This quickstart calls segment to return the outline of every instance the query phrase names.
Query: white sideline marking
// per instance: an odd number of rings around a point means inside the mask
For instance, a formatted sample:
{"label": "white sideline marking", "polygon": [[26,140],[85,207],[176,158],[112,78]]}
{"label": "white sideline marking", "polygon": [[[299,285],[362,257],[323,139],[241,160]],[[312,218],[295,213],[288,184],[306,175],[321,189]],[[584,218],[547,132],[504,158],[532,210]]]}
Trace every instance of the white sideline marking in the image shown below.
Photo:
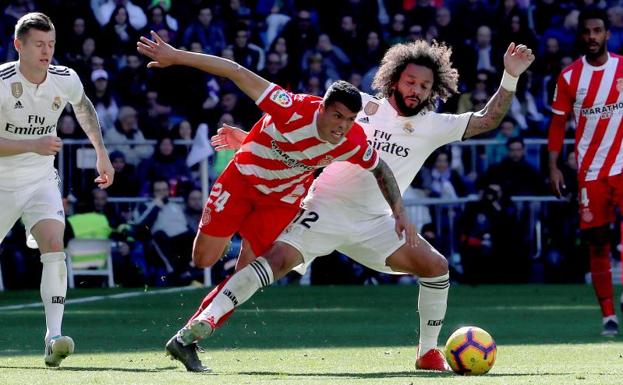
{"label": "white sideline marking", "polygon": [[[75,304],[100,301],[103,300],[135,297],[145,295],[166,294],[194,290],[198,287],[189,286],[184,287],[178,287],[165,289],[146,291],[142,291],[105,295],[93,296],[80,298],[67,300],[64,304]],[[43,302],[35,302],[37,303],[20,304],[0,307],[0,311],[7,310],[16,310],[28,308],[43,307]]]}

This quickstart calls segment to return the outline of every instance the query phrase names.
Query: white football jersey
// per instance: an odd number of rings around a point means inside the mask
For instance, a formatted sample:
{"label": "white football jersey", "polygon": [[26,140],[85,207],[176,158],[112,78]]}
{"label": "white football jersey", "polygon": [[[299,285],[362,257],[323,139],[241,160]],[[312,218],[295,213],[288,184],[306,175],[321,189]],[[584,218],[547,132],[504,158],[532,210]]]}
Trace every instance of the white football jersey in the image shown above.
{"label": "white football jersey", "polygon": [[[395,176],[402,195],[404,193],[430,154],[439,147],[462,138],[472,113],[456,114],[442,114],[430,111],[407,117],[399,116],[387,99],[378,99],[362,92],[363,108],[357,116],[356,122],[363,127],[368,141],[377,151],[380,157],[389,165]],[[347,162],[337,162],[328,166],[315,181],[305,201],[312,199],[321,199],[325,202],[333,202],[372,214],[386,214],[390,209],[380,190],[372,173]]]}
{"label": "white football jersey", "polygon": [[[76,104],[80,101],[84,92],[82,84],[76,72],[66,67],[60,66],[50,66],[45,81],[38,85],[30,82],[19,72],[19,61],[4,63],[0,68],[0,137],[13,140],[23,140],[34,139],[44,136],[57,136],[56,127],[59,117],[67,103]],[[19,190],[28,185],[41,180],[54,172],[54,156],[45,156],[32,152],[0,157],[0,190]]]}

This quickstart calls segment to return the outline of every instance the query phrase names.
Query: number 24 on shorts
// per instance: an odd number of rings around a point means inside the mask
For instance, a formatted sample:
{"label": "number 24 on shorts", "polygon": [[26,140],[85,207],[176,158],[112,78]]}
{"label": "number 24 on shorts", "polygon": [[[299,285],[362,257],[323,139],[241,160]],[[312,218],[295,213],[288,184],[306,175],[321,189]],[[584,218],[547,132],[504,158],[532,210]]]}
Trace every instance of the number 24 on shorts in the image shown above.
{"label": "number 24 on shorts", "polygon": [[210,193],[207,203],[209,204],[213,204],[216,212],[221,212],[224,208],[226,203],[231,195],[228,191],[223,191],[223,187],[221,183],[216,183],[213,187]]}

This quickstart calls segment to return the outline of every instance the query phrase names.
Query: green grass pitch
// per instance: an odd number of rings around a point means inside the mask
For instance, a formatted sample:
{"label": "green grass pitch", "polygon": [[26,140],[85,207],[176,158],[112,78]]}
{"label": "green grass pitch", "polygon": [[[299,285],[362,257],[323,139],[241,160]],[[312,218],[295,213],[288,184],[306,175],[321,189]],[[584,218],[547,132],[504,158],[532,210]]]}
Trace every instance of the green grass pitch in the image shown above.
{"label": "green grass pitch", "polygon": [[[491,333],[498,344],[498,360],[489,374],[477,378],[414,370],[417,339],[417,286],[312,287],[282,286],[265,289],[239,310],[222,329],[202,344],[206,351],[199,354],[204,363],[213,369],[212,373],[187,373],[180,364],[165,357],[163,345],[194,311],[206,290],[198,289],[158,293],[154,290],[86,289],[69,291],[68,299],[96,296],[94,302],[67,303],[63,332],[75,338],[76,352],[58,369],[45,369],[43,362],[44,315],[42,307],[6,308],[10,306],[40,301],[36,291],[0,293],[0,384],[194,384],[405,384],[554,384],[621,384],[623,380],[623,336],[608,340],[600,336],[600,315],[590,285],[549,286],[522,285],[514,286],[451,287],[447,317],[439,342],[443,344],[452,331],[463,325],[478,325]],[[125,293],[142,293],[124,298]]]}

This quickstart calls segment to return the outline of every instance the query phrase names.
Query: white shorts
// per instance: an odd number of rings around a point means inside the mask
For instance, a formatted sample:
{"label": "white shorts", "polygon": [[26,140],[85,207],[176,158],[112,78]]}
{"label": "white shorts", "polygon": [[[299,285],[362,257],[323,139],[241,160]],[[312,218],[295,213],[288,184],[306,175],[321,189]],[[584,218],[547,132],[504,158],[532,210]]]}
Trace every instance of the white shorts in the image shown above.
{"label": "white shorts", "polygon": [[392,271],[390,267],[386,265],[386,259],[405,243],[405,239],[400,240],[395,231],[395,221],[391,215],[370,215],[360,211],[323,203],[319,200],[306,201],[305,208],[282,233],[277,240],[288,244],[295,248],[303,255],[304,263],[294,269],[302,274],[316,257],[326,255],[336,250],[344,254],[361,264],[379,272],[394,274],[405,274],[400,272]]}
{"label": "white shorts", "polygon": [[0,190],[0,230],[0,243],[20,217],[25,225],[27,239],[30,234],[30,230],[35,224],[44,219],[55,219],[65,224],[65,216],[59,184],[60,180],[56,172],[45,180],[43,180],[22,190],[16,191],[12,191]]}

